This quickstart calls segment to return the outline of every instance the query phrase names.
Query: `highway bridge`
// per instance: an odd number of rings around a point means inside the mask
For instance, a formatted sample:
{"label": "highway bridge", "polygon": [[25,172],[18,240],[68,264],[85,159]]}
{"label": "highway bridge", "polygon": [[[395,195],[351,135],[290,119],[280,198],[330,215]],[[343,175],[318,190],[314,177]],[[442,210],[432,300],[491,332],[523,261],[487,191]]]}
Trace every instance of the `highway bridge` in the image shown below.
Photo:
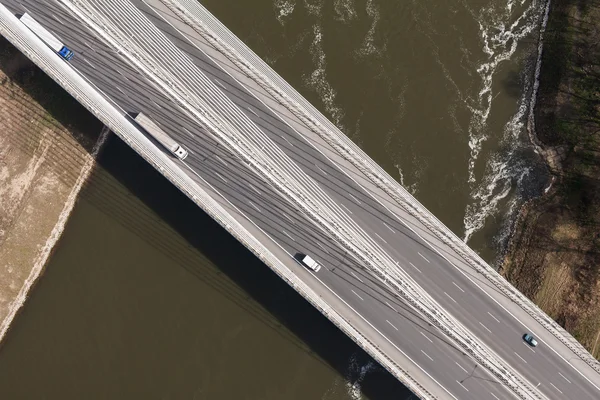
{"label": "highway bridge", "polygon": [[[0,0],[0,32],[10,41],[241,242],[422,399],[600,399],[600,365],[571,336],[510,285],[411,196],[405,190],[195,0]],[[176,159],[133,124],[130,115],[142,111],[190,152],[184,161]],[[22,25],[15,16],[27,12],[77,53],[70,63],[63,61]],[[294,257],[298,252],[309,254],[324,267],[315,273],[300,265]],[[534,349],[522,340],[524,332],[532,332],[541,342]]]}

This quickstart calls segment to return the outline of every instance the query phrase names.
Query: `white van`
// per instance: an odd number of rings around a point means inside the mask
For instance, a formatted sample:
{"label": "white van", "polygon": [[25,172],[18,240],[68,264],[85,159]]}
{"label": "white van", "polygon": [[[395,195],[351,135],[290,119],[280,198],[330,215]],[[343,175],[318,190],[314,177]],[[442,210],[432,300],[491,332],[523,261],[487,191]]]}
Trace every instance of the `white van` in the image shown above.
{"label": "white van", "polygon": [[315,272],[317,272],[321,269],[321,265],[317,263],[314,259],[307,255],[301,255],[300,261],[306,266]]}

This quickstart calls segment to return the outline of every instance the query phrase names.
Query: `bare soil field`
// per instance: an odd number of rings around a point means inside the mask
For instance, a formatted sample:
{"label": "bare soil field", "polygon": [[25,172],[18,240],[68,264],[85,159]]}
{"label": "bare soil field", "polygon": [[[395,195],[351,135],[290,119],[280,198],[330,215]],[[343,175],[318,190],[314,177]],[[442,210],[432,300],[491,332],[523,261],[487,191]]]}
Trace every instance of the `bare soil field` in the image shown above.
{"label": "bare soil field", "polygon": [[600,355],[600,87],[600,1],[580,0],[553,0],[544,41],[544,50],[541,67],[540,84],[535,115],[537,136],[547,153],[556,155],[546,161],[556,180],[551,191],[546,195],[527,204],[523,209],[502,270],[507,279],[578,339],[598,359]]}
{"label": "bare soil field", "polygon": [[41,273],[54,245],[60,236],[80,188],[94,164],[94,153],[98,152],[102,125],[72,98],[4,39],[0,37],[0,339],[4,336],[12,320],[26,298],[28,292]]}

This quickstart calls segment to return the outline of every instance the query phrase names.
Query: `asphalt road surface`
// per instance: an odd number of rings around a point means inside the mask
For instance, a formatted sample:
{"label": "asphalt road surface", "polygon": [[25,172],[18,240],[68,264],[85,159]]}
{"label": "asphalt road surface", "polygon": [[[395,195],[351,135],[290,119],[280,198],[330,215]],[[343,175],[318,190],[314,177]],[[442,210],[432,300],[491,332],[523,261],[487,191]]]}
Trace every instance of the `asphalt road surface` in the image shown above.
{"label": "asphalt road surface", "polygon": [[[338,307],[338,312],[373,338],[420,381],[438,387],[430,389],[442,398],[483,400],[513,398],[509,391],[394,293],[390,288],[366,268],[268,182],[127,61],[113,48],[109,47],[56,0],[41,2],[37,0],[0,1],[16,14],[26,11],[60,38],[77,54],[70,64],[125,113],[144,112],[190,152],[188,158],[179,165],[230,212],[243,220],[244,226],[324,299]],[[287,158],[281,162],[310,178],[307,186],[316,185],[325,196],[323,201],[336,203],[344,218],[357,224],[374,243],[385,252],[447,311],[524,377],[551,399],[600,399],[600,377],[523,311],[508,300],[450,249],[440,249],[426,239],[426,229],[388,200],[379,198],[359,184],[362,174],[350,165],[339,162],[335,151],[317,139],[293,116],[268,104],[260,91],[246,83],[247,79],[230,62],[215,59],[214,50],[189,34],[183,35],[186,26],[161,14],[158,1],[132,0],[142,18],[174,46],[214,85],[205,94],[205,101],[240,131],[278,148]],[[297,252],[308,253],[324,267],[316,274],[297,263],[293,257]],[[108,14],[127,16],[128,11],[115,3],[129,3],[124,1],[99,1]],[[138,24],[123,24],[123,29],[134,35],[146,35],[143,20]],[[538,348],[531,348],[522,339],[524,332],[532,332],[541,339]]]}

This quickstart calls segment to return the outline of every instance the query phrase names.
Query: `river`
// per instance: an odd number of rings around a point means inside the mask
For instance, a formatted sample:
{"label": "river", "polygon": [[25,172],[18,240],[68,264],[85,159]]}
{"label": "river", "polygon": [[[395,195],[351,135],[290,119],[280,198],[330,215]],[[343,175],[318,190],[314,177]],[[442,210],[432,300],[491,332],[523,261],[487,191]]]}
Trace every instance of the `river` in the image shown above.
{"label": "river", "polygon": [[[115,137],[108,144],[77,205],[44,274],[0,349],[0,391],[4,398],[43,399],[371,399],[408,398],[409,393],[340,332]],[[203,4],[334,122],[446,224],[490,262],[498,261],[520,202],[542,191],[546,182],[544,169],[527,140],[525,122],[532,85],[537,33],[543,6],[540,0],[453,0],[449,1],[415,0],[203,0]]]}

